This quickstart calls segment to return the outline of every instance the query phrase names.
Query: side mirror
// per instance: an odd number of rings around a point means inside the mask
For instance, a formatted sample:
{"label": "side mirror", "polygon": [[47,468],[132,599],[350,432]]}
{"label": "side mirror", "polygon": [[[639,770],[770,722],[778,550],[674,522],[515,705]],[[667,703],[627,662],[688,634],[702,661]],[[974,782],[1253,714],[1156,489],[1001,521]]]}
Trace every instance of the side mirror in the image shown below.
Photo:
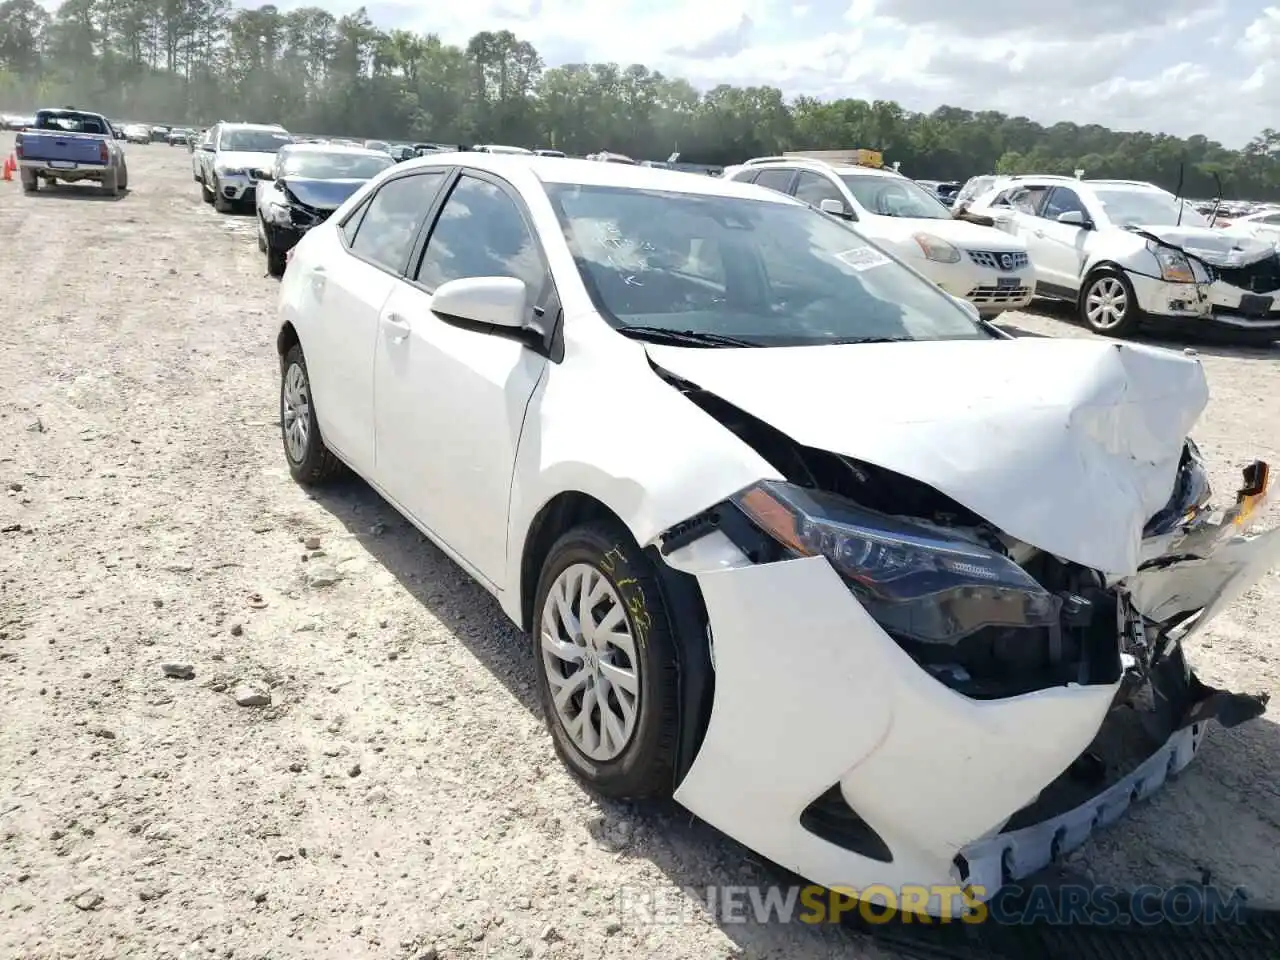
{"label": "side mirror", "polygon": [[210,143],[200,143],[199,149],[205,152],[214,152],[214,146]]}
{"label": "side mirror", "polygon": [[527,294],[525,282],[509,277],[478,277],[457,279],[445,282],[434,292],[430,309],[446,321],[495,326],[507,330],[515,331],[524,329],[527,311]]}
{"label": "side mirror", "polygon": [[856,218],[843,201],[832,198],[828,198],[820,201],[819,208],[821,212],[847,220],[855,220]]}
{"label": "side mirror", "polygon": [[1081,211],[1067,211],[1057,215],[1056,222],[1086,228],[1090,226],[1090,222]]}

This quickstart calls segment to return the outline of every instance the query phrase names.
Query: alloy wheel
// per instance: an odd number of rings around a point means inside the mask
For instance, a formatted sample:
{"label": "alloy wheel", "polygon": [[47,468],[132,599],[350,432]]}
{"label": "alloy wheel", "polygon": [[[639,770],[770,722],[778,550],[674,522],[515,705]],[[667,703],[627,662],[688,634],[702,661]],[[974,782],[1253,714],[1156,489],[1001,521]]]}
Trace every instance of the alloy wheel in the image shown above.
{"label": "alloy wheel", "polygon": [[307,456],[310,440],[310,399],[306,371],[297,363],[293,363],[286,369],[281,399],[284,440],[288,454],[295,463],[302,463]]}
{"label": "alloy wheel", "polygon": [[1104,276],[1095,281],[1086,295],[1085,311],[1089,322],[1095,329],[1102,330],[1114,329],[1123,323],[1129,310],[1129,296],[1121,280],[1113,276]]}
{"label": "alloy wheel", "polygon": [[635,640],[625,604],[616,587],[598,568],[586,563],[574,563],[559,574],[548,592],[541,616],[540,651],[557,719],[577,749],[595,762],[609,762],[622,754],[634,735],[640,707],[640,669]]}

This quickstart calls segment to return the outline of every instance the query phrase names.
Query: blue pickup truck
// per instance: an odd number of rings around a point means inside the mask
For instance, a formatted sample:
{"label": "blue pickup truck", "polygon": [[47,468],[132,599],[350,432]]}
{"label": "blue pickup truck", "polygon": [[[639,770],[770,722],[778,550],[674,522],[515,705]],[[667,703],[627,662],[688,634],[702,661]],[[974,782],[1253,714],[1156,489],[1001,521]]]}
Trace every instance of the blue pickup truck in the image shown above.
{"label": "blue pickup truck", "polygon": [[16,134],[14,151],[17,159],[24,191],[34,193],[41,183],[90,181],[98,183],[106,194],[116,196],[128,187],[128,170],[123,150],[110,123],[103,115],[68,108],[37,111],[34,124]]}

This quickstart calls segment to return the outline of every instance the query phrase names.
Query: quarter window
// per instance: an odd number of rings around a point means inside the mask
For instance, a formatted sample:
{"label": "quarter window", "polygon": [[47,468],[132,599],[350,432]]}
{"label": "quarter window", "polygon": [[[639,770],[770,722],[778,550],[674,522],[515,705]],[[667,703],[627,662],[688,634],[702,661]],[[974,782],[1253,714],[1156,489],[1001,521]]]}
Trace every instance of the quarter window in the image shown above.
{"label": "quarter window", "polygon": [[793,177],[793,170],[776,169],[765,169],[761,171],[755,181],[756,184],[780,192],[787,193]]}
{"label": "quarter window", "polygon": [[[390,180],[381,187],[373,197],[350,242],[352,251],[363,258],[395,272],[404,272],[418,234],[446,177],[445,172],[427,172]],[[355,218],[347,222],[349,227]]]}
{"label": "quarter window", "polygon": [[431,233],[415,279],[432,291],[449,280],[477,277],[512,277],[525,282],[528,302],[531,307],[540,296],[547,279],[547,273],[532,234],[515,202],[498,185],[474,177],[462,176],[450,194]]}

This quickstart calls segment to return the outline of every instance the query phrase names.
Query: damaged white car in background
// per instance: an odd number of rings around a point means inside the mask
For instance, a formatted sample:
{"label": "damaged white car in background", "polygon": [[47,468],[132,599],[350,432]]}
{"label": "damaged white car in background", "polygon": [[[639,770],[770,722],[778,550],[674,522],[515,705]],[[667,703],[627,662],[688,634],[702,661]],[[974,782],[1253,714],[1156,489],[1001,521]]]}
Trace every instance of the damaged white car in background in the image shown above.
{"label": "damaged white car in background", "polygon": [[1097,333],[1127,337],[1149,322],[1171,331],[1216,328],[1244,341],[1268,343],[1280,337],[1280,251],[1272,237],[1251,237],[1213,228],[1187,201],[1149,183],[1112,180],[1066,180],[1060,177],[1023,176],[997,185],[970,205],[967,214],[989,216],[999,228],[1025,239],[1036,276],[1038,296],[1065,300],[1076,305],[1082,322]]}
{"label": "damaged white car in background", "polygon": [[594,789],[613,797],[669,796],[761,855],[828,887],[972,884],[982,897],[1045,866],[1189,762],[1211,719],[1230,726],[1261,715],[1266,699],[1207,688],[1188,668],[1182,646],[1280,559],[1280,531],[1249,535],[1270,479],[1265,463],[1248,464],[1240,490],[1215,509],[1199,452],[1187,437],[1209,397],[1198,359],[1125,343],[1008,338],[844,224],[765,188],[635,166],[468,153],[409,160],[369,183],[299,242],[281,285],[279,347],[284,458],[297,481],[316,484],[350,465],[493,594],[511,619],[529,632],[549,730],[563,762]]}

